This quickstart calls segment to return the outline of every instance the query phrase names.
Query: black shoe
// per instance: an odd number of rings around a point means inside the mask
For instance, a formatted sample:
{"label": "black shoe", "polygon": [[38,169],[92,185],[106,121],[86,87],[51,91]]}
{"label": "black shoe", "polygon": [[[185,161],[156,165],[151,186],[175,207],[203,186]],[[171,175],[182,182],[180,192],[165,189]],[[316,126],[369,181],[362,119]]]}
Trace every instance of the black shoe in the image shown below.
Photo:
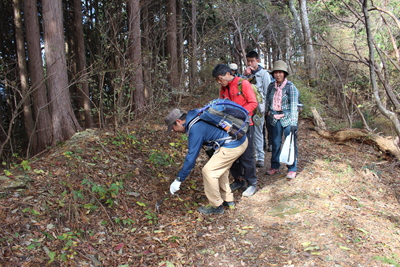
{"label": "black shoe", "polygon": [[264,167],[264,161],[258,160],[256,163],[256,167]]}
{"label": "black shoe", "polygon": [[224,201],[223,204],[224,207],[228,207],[230,209],[235,209],[235,205],[233,201],[228,202]]}
{"label": "black shoe", "polygon": [[272,152],[272,145],[268,145],[267,152]]}
{"label": "black shoe", "polygon": [[207,205],[203,207],[199,207],[198,210],[200,213],[208,215],[213,214],[223,214],[224,212],[223,205],[221,205],[218,207],[214,207],[210,205]]}
{"label": "black shoe", "polygon": [[245,181],[234,181],[230,186],[232,192],[233,192],[241,188],[245,187],[246,184]]}

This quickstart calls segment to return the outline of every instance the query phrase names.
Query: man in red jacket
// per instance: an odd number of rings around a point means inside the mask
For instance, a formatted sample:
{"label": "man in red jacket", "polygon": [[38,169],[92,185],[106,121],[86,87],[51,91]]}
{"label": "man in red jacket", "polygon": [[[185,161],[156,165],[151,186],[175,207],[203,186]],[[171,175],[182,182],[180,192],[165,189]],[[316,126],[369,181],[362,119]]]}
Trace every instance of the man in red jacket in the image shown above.
{"label": "man in red jacket", "polygon": [[[239,91],[238,86],[240,78],[233,76],[229,66],[222,64],[217,64],[213,70],[212,75],[221,86],[220,98],[224,99],[227,98],[232,101],[233,101],[242,106],[249,112],[250,117],[251,117],[258,104],[255,94],[250,83],[245,79],[241,81],[242,92]],[[239,158],[231,167],[231,173],[235,180],[230,186],[232,191],[245,187],[247,182],[248,188],[243,192],[243,196],[248,197],[253,196],[256,190],[257,180],[254,155],[253,150],[254,128],[253,122],[251,120],[249,129],[247,133],[248,142],[248,146],[244,153]]]}

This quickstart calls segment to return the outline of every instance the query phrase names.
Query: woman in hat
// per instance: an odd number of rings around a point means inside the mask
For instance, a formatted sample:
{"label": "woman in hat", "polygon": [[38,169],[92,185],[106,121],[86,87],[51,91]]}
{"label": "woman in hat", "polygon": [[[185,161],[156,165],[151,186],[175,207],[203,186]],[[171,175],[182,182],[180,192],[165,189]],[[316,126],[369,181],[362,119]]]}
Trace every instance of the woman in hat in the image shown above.
{"label": "woman in hat", "polygon": [[[271,126],[272,142],[271,169],[267,171],[266,175],[272,175],[279,173],[282,138],[283,133],[287,137],[291,132],[296,138],[298,127],[298,103],[299,93],[294,84],[285,78],[289,75],[285,62],[281,60],[275,62],[271,73],[276,81],[269,84],[266,105],[266,112],[268,115]],[[295,159],[293,164],[288,166],[287,180],[291,180],[296,177],[297,167],[297,157],[298,153],[296,139],[294,137]]]}
{"label": "woman in hat", "polygon": [[234,77],[240,77],[240,74],[238,72],[238,68],[237,64],[233,63],[231,63],[230,65],[229,63],[229,68],[230,68]]}

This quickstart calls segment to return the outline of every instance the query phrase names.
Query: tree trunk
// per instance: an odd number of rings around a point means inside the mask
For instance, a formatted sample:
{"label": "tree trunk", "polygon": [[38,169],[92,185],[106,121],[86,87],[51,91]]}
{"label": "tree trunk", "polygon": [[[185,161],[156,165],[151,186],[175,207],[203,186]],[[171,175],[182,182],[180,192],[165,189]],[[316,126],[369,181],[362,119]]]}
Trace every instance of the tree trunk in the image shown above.
{"label": "tree trunk", "polygon": [[46,149],[52,143],[51,126],[51,119],[48,106],[46,89],[41,50],[40,43],[40,32],[37,14],[38,14],[37,9],[36,0],[24,0],[23,4],[26,33],[28,57],[28,63],[30,72],[31,87],[33,102],[33,107],[36,124],[37,148],[35,152],[40,152]]}
{"label": "tree trunk", "polygon": [[52,144],[55,145],[59,142],[67,140],[75,134],[81,128],[77,121],[72,108],[68,87],[68,79],[67,74],[65,53],[64,49],[63,24],[63,19],[61,5],[61,0],[42,0],[43,25],[44,29],[44,41],[47,77],[47,81],[52,122],[52,133],[53,135]]}
{"label": "tree trunk", "polygon": [[294,0],[289,0],[288,2],[289,8],[294,20],[296,28],[295,31],[297,34],[303,50],[304,51],[306,51],[306,45],[305,47],[304,37],[300,20],[299,16],[294,4]]}
{"label": "tree trunk", "polygon": [[[13,0],[14,19],[15,29],[15,36],[17,52],[19,72],[20,79],[21,85],[21,92],[23,104],[24,123],[27,134],[28,139],[32,149],[33,154],[37,152],[37,142],[36,135],[34,131],[34,124],[32,114],[29,88],[28,79],[28,73],[26,64],[25,45],[22,20],[21,13],[21,0]],[[30,146],[28,147],[27,157],[29,157]]]}
{"label": "tree trunk", "polygon": [[176,18],[177,16],[177,57],[178,77],[178,83],[181,84],[181,82],[184,77],[184,73],[183,54],[183,45],[184,39],[183,35],[182,14],[182,1],[184,0],[176,0],[176,5],[177,13]]}
{"label": "tree trunk", "polygon": [[311,33],[309,25],[308,16],[307,11],[306,0],[299,0],[301,19],[303,32],[304,36],[304,40],[306,44],[307,69],[312,80],[317,78],[317,75],[315,57],[313,46],[312,44]]}
{"label": "tree trunk", "polygon": [[268,49],[267,55],[268,63],[268,69],[271,70],[272,70],[272,64],[273,66],[272,57],[272,53],[271,48],[272,50],[272,44],[270,34],[267,34],[266,39],[266,41]]}
{"label": "tree trunk", "polygon": [[167,0],[166,13],[167,37],[167,41],[166,48],[167,46],[168,66],[168,70],[171,72],[168,76],[168,80],[170,84],[173,89],[177,89],[179,87],[179,83],[177,63],[177,34],[176,11],[176,0]]}
{"label": "tree trunk", "polygon": [[86,60],[85,49],[82,17],[82,13],[81,0],[73,0],[74,6],[74,27],[75,31],[74,34],[75,40],[77,73],[80,77],[79,80],[83,79],[82,80],[81,84],[77,86],[78,88],[78,94],[80,99],[79,104],[80,102],[79,111],[82,107],[84,110],[85,128],[93,128],[93,120],[91,114],[91,108],[89,90],[87,73],[86,72]]}
{"label": "tree trunk", "polygon": [[152,96],[153,92],[152,90],[152,86],[148,86],[152,83],[151,68],[151,64],[152,58],[150,54],[152,50],[150,46],[150,20],[151,20],[149,12],[149,2],[145,2],[141,4],[142,29],[141,33],[142,39],[142,58],[144,85],[145,97],[148,101],[146,104],[151,107],[153,100],[150,96]]}
{"label": "tree trunk", "polygon": [[[374,50],[373,37],[371,32],[370,23],[369,17],[368,4],[367,0],[363,0],[363,11],[365,20],[365,24],[367,36],[369,51],[369,62],[370,76],[373,92],[374,97],[377,105],[382,114],[391,121],[393,125],[397,135],[400,139],[400,122],[397,116],[394,112],[387,110],[383,105],[379,95],[378,88],[375,75],[375,67]],[[399,144],[396,144],[397,148],[399,148]],[[400,156],[398,159],[400,160]]]}
{"label": "tree trunk", "polygon": [[140,0],[128,0],[127,4],[128,22],[128,56],[132,64],[134,75],[133,81],[134,87],[134,92],[133,92],[135,107],[135,115],[137,116],[143,114],[145,107],[145,101],[143,81],[142,60],[141,44],[140,31]]}
{"label": "tree trunk", "polygon": [[190,91],[194,91],[197,86],[198,86],[197,71],[198,67],[197,62],[197,21],[196,23],[197,17],[197,7],[196,9],[197,2],[196,0],[192,0],[191,13],[192,17],[190,18],[192,19],[191,24],[191,50],[192,54],[190,62],[191,67],[190,68]]}

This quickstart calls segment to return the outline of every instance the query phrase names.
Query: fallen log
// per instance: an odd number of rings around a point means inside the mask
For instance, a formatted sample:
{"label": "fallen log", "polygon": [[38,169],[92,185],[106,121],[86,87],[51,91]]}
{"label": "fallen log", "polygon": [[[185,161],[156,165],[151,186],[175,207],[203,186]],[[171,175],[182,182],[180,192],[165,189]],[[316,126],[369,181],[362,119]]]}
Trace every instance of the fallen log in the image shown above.
{"label": "fallen log", "polygon": [[367,140],[371,140],[382,152],[388,153],[396,157],[396,159],[400,161],[400,149],[398,145],[398,139],[387,138],[371,132],[361,129],[345,129],[333,132],[326,130],[325,124],[315,108],[311,108],[313,115],[313,121],[315,126],[315,129],[319,135],[327,139],[329,139],[335,142],[344,142],[350,140],[359,138],[363,138]]}

